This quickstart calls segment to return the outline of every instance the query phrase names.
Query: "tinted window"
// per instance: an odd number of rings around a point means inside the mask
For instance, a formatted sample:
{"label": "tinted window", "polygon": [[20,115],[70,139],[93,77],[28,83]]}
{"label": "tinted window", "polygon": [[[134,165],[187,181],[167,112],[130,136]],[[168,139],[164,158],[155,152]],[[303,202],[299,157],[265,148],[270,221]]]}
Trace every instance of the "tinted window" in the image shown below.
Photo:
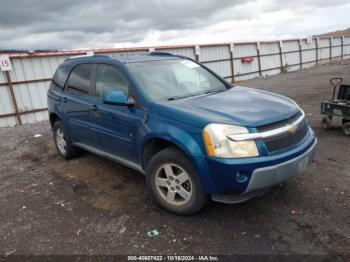
{"label": "tinted window", "polygon": [[64,87],[66,80],[68,72],[68,68],[64,66],[60,66],[56,71],[53,77],[52,81],[54,84],[55,85],[59,87]]}
{"label": "tinted window", "polygon": [[92,65],[88,64],[83,64],[75,67],[71,73],[68,80],[68,91],[70,92],[82,94],[89,94],[90,83],[90,79],[92,67]]}
{"label": "tinted window", "polygon": [[97,69],[96,82],[96,96],[103,97],[105,96],[108,91],[115,90],[121,90],[128,94],[129,89],[129,85],[128,81],[118,69],[113,66],[109,65],[98,65]]}

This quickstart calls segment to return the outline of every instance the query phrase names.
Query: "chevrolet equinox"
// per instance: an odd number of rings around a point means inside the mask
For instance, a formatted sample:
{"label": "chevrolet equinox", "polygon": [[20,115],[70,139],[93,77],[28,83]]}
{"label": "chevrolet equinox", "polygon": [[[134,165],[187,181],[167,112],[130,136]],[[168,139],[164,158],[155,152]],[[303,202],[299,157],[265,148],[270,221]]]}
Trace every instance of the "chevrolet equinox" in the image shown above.
{"label": "chevrolet equinox", "polygon": [[195,213],[204,206],[208,199],[229,203],[238,203],[263,194],[272,187],[305,170],[315,155],[317,140],[305,117],[303,110],[291,99],[277,94],[240,86],[234,86],[203,65],[186,57],[158,52],[146,54],[110,56],[96,55],[70,58],[60,65],[54,75],[48,91],[48,110],[55,144],[60,155],[67,160],[76,157],[81,149],[88,151],[120,163],[145,174],[147,187],[156,204],[168,211],[183,215]]}

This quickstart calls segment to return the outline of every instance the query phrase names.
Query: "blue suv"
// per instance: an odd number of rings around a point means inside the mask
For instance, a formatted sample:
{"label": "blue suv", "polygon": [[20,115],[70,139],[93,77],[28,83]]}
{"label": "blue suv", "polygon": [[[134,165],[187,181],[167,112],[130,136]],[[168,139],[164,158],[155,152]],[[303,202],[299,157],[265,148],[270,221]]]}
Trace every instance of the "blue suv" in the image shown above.
{"label": "blue suv", "polygon": [[118,162],[145,174],[147,186],[155,202],[164,209],[179,214],[193,214],[203,207],[210,196],[213,200],[229,203],[238,203],[263,194],[272,187],[305,170],[315,155],[317,140],[306,119],[303,110],[291,99],[272,93],[239,86],[234,86],[206,67],[186,57],[157,52],[147,54],[111,56],[96,55],[70,58],[60,65],[54,75],[48,93],[48,111],[54,139],[58,152],[65,160],[78,156],[80,148]]}

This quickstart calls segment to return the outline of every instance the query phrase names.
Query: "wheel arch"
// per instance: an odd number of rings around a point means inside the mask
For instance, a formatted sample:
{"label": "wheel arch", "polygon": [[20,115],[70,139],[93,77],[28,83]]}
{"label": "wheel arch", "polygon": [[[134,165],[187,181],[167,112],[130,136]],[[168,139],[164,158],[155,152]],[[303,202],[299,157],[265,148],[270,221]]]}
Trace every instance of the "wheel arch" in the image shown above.
{"label": "wheel arch", "polygon": [[142,162],[142,166],[145,170],[149,161],[155,154],[168,147],[175,147],[187,156],[189,160],[191,160],[196,167],[194,155],[202,154],[202,150],[200,146],[196,140],[189,134],[178,128],[174,127],[172,128],[167,128],[167,133],[156,133],[146,136],[143,140],[140,152],[141,152],[142,156],[141,160]]}
{"label": "wheel arch", "polygon": [[186,155],[190,155],[186,148],[171,140],[163,137],[153,136],[155,137],[150,137],[144,141],[142,148],[142,165],[143,169],[146,169],[149,162],[154,155],[166,148],[170,147],[174,147]]}
{"label": "wheel arch", "polygon": [[59,115],[53,112],[52,111],[49,115],[49,119],[51,127],[53,127],[54,123],[57,121],[61,121],[61,119]]}

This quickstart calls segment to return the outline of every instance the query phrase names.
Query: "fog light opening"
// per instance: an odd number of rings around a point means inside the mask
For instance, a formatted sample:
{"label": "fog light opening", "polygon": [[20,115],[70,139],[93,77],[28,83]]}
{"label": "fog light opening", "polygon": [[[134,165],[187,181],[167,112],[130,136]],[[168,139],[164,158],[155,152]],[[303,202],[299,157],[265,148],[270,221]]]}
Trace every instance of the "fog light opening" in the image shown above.
{"label": "fog light opening", "polygon": [[247,181],[248,179],[248,174],[247,176],[244,172],[240,171],[238,173],[237,171],[236,177],[236,181],[240,183],[243,183]]}

